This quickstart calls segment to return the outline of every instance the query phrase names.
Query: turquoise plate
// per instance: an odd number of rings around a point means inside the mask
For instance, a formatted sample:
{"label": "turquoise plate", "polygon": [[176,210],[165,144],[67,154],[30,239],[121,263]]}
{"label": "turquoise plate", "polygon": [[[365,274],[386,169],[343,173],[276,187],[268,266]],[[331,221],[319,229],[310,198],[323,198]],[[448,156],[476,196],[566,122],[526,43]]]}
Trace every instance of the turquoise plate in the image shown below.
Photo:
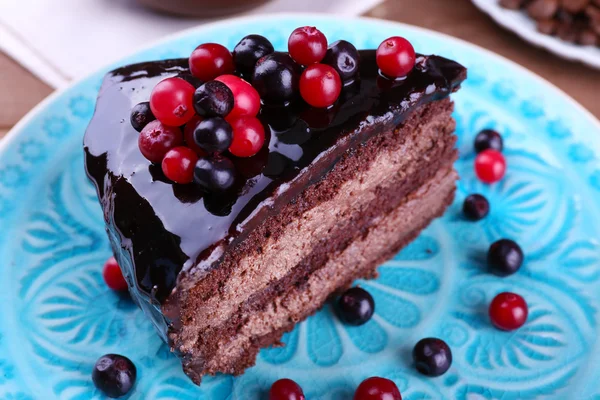
{"label": "turquoise plate", "polygon": [[[244,34],[259,33],[268,37],[282,50],[292,28],[310,23],[319,26],[331,40],[345,38],[360,48],[374,48],[386,37],[400,34],[409,38],[420,52],[440,54],[457,60],[469,67],[469,80],[455,97],[460,156],[456,166],[462,176],[455,204],[413,243],[380,269],[380,279],[360,283],[374,295],[377,307],[375,317],[363,327],[345,327],[333,315],[329,306],[284,336],[285,347],[261,351],[257,364],[240,377],[220,376],[206,379],[200,387],[194,386],[182,372],[179,362],[159,339],[151,325],[131,302],[105,288],[100,271],[110,252],[98,200],[83,171],[82,136],[91,116],[104,69],[46,100],[11,132],[0,148],[0,400],[102,399],[89,378],[94,362],[102,354],[112,352],[128,355],[138,367],[138,381],[129,399],[262,399],[273,380],[287,376],[302,384],[308,399],[350,399],[356,386],[366,377],[378,375],[394,379],[406,399],[515,399],[519,398],[600,399],[600,334],[598,309],[600,302],[600,124],[578,104],[551,85],[513,63],[467,43],[423,29],[377,20],[295,15],[280,15],[230,20],[178,34],[119,63],[187,56],[198,43],[217,40],[231,49]],[[504,133],[509,168],[505,180],[489,187],[474,179],[472,142],[475,133],[488,126]],[[425,336],[439,336],[448,342],[455,353],[452,368],[442,377],[430,379],[418,375],[411,365],[410,352],[416,341]],[[485,310],[493,295],[506,290],[520,292],[531,306],[528,324],[512,334],[492,329]],[[491,242],[504,237],[518,240],[526,253],[526,263],[518,274],[504,279],[485,273],[485,252]],[[474,191],[488,196],[493,210],[486,220],[475,223],[462,220],[460,210],[463,198]]]}

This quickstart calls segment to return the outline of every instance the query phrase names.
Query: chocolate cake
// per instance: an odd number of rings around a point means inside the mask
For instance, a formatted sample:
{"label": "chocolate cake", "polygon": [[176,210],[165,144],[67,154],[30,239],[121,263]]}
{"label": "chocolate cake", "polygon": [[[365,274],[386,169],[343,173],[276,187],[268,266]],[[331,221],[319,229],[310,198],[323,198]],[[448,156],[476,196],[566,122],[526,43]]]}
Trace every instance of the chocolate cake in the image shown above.
{"label": "chocolate cake", "polygon": [[452,203],[457,175],[452,166],[457,156],[450,96],[467,76],[463,66],[441,57],[417,55],[413,70],[403,79],[388,79],[380,71],[375,50],[360,51],[360,60],[355,77],[347,81],[334,105],[325,109],[312,107],[297,97],[285,105],[262,105],[258,118],[265,128],[265,144],[256,155],[244,158],[225,153],[236,170],[236,183],[231,190],[211,191],[195,183],[177,184],[168,179],[159,166],[145,158],[138,147],[138,133],[129,122],[132,107],[149,99],[154,85],[168,77],[178,76],[191,82],[187,58],[130,65],[110,72],[103,82],[93,118],[86,133],[84,143],[87,174],[95,184],[104,213],[108,235],[134,300],[153,322],[162,337],[181,358],[184,370],[197,384],[205,374],[225,373],[240,374],[254,363],[259,349],[278,343],[282,335],[323,306],[331,295],[350,286],[355,279],[376,277],[376,267],[394,255]]}

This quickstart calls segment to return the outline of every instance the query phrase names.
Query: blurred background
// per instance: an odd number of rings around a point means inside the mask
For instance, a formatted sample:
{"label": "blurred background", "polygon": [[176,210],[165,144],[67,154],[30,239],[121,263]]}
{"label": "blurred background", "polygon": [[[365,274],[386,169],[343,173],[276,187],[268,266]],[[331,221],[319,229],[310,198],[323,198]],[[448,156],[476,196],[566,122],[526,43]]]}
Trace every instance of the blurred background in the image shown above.
{"label": "blurred background", "polygon": [[[592,41],[591,51],[600,52],[600,29],[594,33],[593,27],[600,27],[600,0],[327,0],[121,0],[27,0],[25,8],[22,0],[0,0],[0,138],[24,115],[43,99],[55,90],[67,86],[70,82],[161,38],[186,28],[233,16],[280,12],[319,12],[340,15],[359,15],[396,21],[424,27],[464,39],[507,57],[544,77],[568,93],[596,116],[600,118],[600,69],[561,57],[561,46],[554,54],[531,44],[510,30],[503,28],[502,14],[497,14],[495,20],[482,10],[485,2],[510,8],[527,7],[523,13],[535,17],[538,30],[553,29],[565,40],[571,42]],[[582,8],[576,12],[588,21],[597,21],[596,25],[582,28],[579,16],[574,19],[563,11],[574,4]],[[553,19],[545,18],[553,11]]]}

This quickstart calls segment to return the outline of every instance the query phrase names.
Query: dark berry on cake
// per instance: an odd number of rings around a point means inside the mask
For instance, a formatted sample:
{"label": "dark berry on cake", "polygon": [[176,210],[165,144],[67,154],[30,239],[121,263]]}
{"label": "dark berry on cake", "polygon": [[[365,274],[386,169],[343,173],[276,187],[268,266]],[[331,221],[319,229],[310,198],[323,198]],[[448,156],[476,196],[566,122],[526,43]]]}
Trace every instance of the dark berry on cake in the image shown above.
{"label": "dark berry on cake", "polygon": [[190,148],[183,146],[179,146],[168,151],[162,161],[162,171],[167,178],[176,183],[183,184],[192,183],[194,176],[194,169],[199,156]]}
{"label": "dark berry on cake", "polygon": [[450,348],[443,340],[436,338],[424,338],[417,343],[413,349],[413,359],[417,371],[426,376],[436,377],[445,374],[452,364],[452,353]]}
{"label": "dark berry on cake", "polygon": [[337,312],[341,320],[348,324],[357,326],[362,325],[369,321],[373,315],[375,310],[375,304],[371,295],[364,289],[357,287],[353,287],[342,294],[338,300],[337,305]]}
{"label": "dark berry on cake", "polygon": [[184,144],[191,149],[200,157],[207,155],[206,151],[196,144],[194,137],[194,133],[199,123],[204,119],[196,114],[184,127]]}
{"label": "dark berry on cake", "polygon": [[493,243],[488,250],[487,261],[491,272],[499,276],[507,276],[516,273],[522,266],[524,259],[524,255],[520,246],[514,241],[507,239],[502,239]]}
{"label": "dark berry on cake", "polygon": [[157,84],[152,91],[150,98],[150,107],[155,117],[164,124],[170,126],[180,126],[185,124],[194,116],[193,97],[195,89],[192,85],[184,80],[176,78],[167,78]]}
{"label": "dark berry on cake", "polygon": [[327,40],[324,34],[315,27],[306,26],[297,28],[293,31],[288,40],[288,50],[290,55],[294,61],[301,65],[307,66],[316,63],[318,63],[324,58],[327,51]]}
{"label": "dark berry on cake", "polygon": [[334,104],[337,100],[341,92],[342,87],[342,83],[338,73],[333,67],[323,64],[313,64],[306,68],[301,76],[299,86],[302,98],[310,105],[317,108],[326,108]]}
{"label": "dark berry on cake", "polygon": [[478,133],[475,138],[474,147],[477,154],[483,151],[488,149],[495,150],[499,152],[503,152],[503,140],[501,135],[497,131],[489,129],[485,129]]}
{"label": "dark berry on cake", "polygon": [[128,289],[127,283],[123,276],[122,272],[115,258],[111,256],[104,265],[102,274],[105,282],[107,286],[113,290],[118,291],[124,291]]}
{"label": "dark berry on cake", "polygon": [[260,35],[254,34],[243,37],[240,42],[235,47],[233,51],[233,58],[237,69],[244,74],[247,75],[251,74],[258,59],[274,52],[274,47],[268,39]]}
{"label": "dark berry on cake", "polygon": [[490,320],[495,327],[501,330],[508,331],[516,330],[524,325],[528,316],[528,306],[524,299],[518,294],[508,292],[504,292],[497,295],[490,304],[489,311]]}
{"label": "dark berry on cake", "polygon": [[354,45],[344,40],[340,40],[331,44],[328,49],[322,63],[332,66],[338,73],[341,79],[346,82],[351,81],[356,77],[359,69],[359,53]]}
{"label": "dark berry on cake", "polygon": [[233,58],[229,50],[220,44],[212,43],[206,43],[197,47],[192,53],[189,59],[189,67],[192,75],[204,82],[210,81],[221,75],[234,73],[235,69]]}
{"label": "dark berry on cake", "polygon": [[216,152],[223,152],[228,149],[232,142],[233,138],[233,133],[231,125],[224,119],[220,117],[213,117],[202,120],[196,127],[194,134],[194,138],[195,142],[200,148],[209,153]]}
{"label": "dark berry on cake", "polygon": [[252,78],[252,84],[259,94],[263,103],[272,104],[284,104],[290,101],[297,95],[299,76],[299,66],[286,54],[277,52],[258,59]]}
{"label": "dark berry on cake", "polygon": [[205,83],[196,89],[194,96],[194,109],[199,116],[208,117],[225,117],[230,113],[234,106],[234,97],[232,92],[227,85],[217,80],[213,80]]}
{"label": "dark berry on cake", "polygon": [[402,400],[401,394],[396,384],[392,381],[388,379],[379,377],[372,377],[365,380],[360,384],[355,392],[353,400]]}
{"label": "dark berry on cake", "polygon": [[386,76],[392,78],[399,78],[407,75],[414,69],[416,58],[416,53],[411,43],[403,37],[395,36],[396,37],[391,37],[383,41],[378,48],[376,53],[377,57],[377,63],[382,73]]}
{"label": "dark berry on cake", "polygon": [[222,75],[215,79],[221,82],[228,86],[232,92],[234,97],[234,106],[227,118],[232,119],[244,116],[257,116],[260,110],[261,104],[260,96],[253,86],[243,79],[234,75]]}
{"label": "dark berry on cake", "polygon": [[189,83],[195,88],[197,88],[203,84],[204,82],[198,78],[194,76],[189,73],[181,73],[176,76],[176,77],[180,79],[182,79]]}
{"label": "dark berry on cake", "polygon": [[297,383],[290,379],[280,379],[273,383],[269,391],[269,400],[306,400],[302,389]]}
{"label": "dark berry on cake", "polygon": [[233,131],[233,140],[228,150],[234,155],[238,157],[250,157],[256,155],[260,150],[264,144],[265,140],[265,133],[263,125],[257,117],[247,116],[243,116],[232,121],[231,124]]}
{"label": "dark berry on cake", "polygon": [[173,148],[183,144],[183,136],[180,128],[166,125],[157,120],[155,120],[146,125],[139,135],[138,140],[138,145],[141,152],[148,160],[154,163],[160,163],[167,152]]}
{"label": "dark berry on cake", "polygon": [[149,102],[143,102],[138,104],[132,109],[130,117],[130,121],[135,130],[141,132],[144,127],[150,122],[156,119],[151,110]]}
{"label": "dark berry on cake", "polygon": [[479,194],[473,194],[466,197],[463,204],[463,213],[467,219],[474,221],[480,220],[484,218],[488,215],[490,210],[490,206],[488,200],[483,196]]}
{"label": "dark berry on cake", "polygon": [[231,188],[234,184],[236,175],[234,165],[229,159],[222,157],[203,157],[198,160],[195,166],[194,175],[194,181],[207,190],[217,192],[225,191]]}
{"label": "dark berry on cake", "polygon": [[94,384],[102,393],[111,398],[118,398],[127,395],[131,390],[135,383],[137,374],[135,365],[126,357],[114,354],[106,354],[98,359],[93,367],[92,378]]}
{"label": "dark berry on cake", "polygon": [[482,182],[490,184],[500,181],[504,177],[506,170],[506,161],[502,153],[495,150],[487,149],[476,155],[475,162],[475,171],[477,176]]}

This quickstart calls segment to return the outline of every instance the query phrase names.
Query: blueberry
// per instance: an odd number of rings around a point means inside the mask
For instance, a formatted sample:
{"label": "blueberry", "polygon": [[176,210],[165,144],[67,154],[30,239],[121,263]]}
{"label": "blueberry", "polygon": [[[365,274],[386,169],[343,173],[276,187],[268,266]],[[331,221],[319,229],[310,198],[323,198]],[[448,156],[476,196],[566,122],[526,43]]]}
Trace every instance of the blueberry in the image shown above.
{"label": "blueberry", "polygon": [[150,122],[156,119],[152,112],[150,108],[149,102],[142,102],[133,107],[130,117],[131,126],[132,125],[136,131],[141,132],[146,125]]}
{"label": "blueberry", "polygon": [[435,338],[423,338],[414,346],[412,354],[416,369],[422,374],[427,376],[436,377],[444,374],[450,367],[452,363],[452,353],[450,348],[443,340]]}
{"label": "blueberry", "polygon": [[299,75],[300,68],[287,54],[275,52],[259,59],[256,65],[252,78],[252,84],[258,92],[264,103],[271,104],[282,104],[288,102],[296,96],[298,91]]}
{"label": "blueberry", "polygon": [[474,143],[474,147],[477,154],[487,149],[490,149],[502,152],[503,148],[503,140],[500,134],[493,130],[489,129],[485,129],[478,133],[476,137]]}
{"label": "blueberry", "polygon": [[354,287],[349,289],[340,296],[337,309],[339,318],[348,324],[357,326],[362,325],[371,319],[375,309],[374,301],[371,295],[366,291],[358,287]]}
{"label": "blueberry", "polygon": [[233,51],[233,56],[236,67],[239,71],[245,74],[251,74],[256,64],[259,59],[274,52],[274,47],[268,39],[260,35],[252,34],[251,35],[245,36],[235,47]]}
{"label": "blueberry", "polygon": [[490,208],[488,200],[483,196],[479,194],[472,194],[467,197],[464,201],[463,206],[463,212],[466,218],[475,221],[481,220],[488,215]]}
{"label": "blueberry", "polygon": [[225,191],[232,187],[235,181],[235,169],[233,164],[229,159],[220,157],[203,157],[198,160],[194,172],[194,181],[209,191],[216,192],[220,192]]}
{"label": "blueberry", "polygon": [[194,94],[194,108],[198,115],[203,116],[216,116],[225,117],[234,108],[234,97],[230,88],[225,84],[219,81],[210,81],[197,88]]}
{"label": "blueberry", "polygon": [[524,257],[523,251],[517,243],[508,239],[502,239],[493,243],[488,250],[487,261],[491,272],[499,276],[507,276],[516,273],[521,267],[523,263]]}
{"label": "blueberry", "polygon": [[198,78],[194,76],[189,73],[184,73],[182,72],[175,77],[177,77],[184,80],[189,83],[195,88],[197,88],[203,84],[204,82]]}
{"label": "blueberry", "polygon": [[193,133],[195,142],[199,147],[208,152],[222,152],[228,149],[232,142],[233,138],[233,131],[231,125],[221,117],[206,118],[197,125]]}
{"label": "blueberry", "polygon": [[332,66],[339,74],[343,81],[350,81],[354,78],[358,71],[359,65],[359,54],[355,46],[349,42],[342,40],[334,42],[330,45],[322,62],[323,63]]}
{"label": "blueberry", "polygon": [[135,383],[136,379],[136,368],[132,361],[126,357],[114,354],[106,354],[97,360],[92,373],[92,379],[96,387],[107,396],[111,398],[117,398],[125,395],[131,390]]}

